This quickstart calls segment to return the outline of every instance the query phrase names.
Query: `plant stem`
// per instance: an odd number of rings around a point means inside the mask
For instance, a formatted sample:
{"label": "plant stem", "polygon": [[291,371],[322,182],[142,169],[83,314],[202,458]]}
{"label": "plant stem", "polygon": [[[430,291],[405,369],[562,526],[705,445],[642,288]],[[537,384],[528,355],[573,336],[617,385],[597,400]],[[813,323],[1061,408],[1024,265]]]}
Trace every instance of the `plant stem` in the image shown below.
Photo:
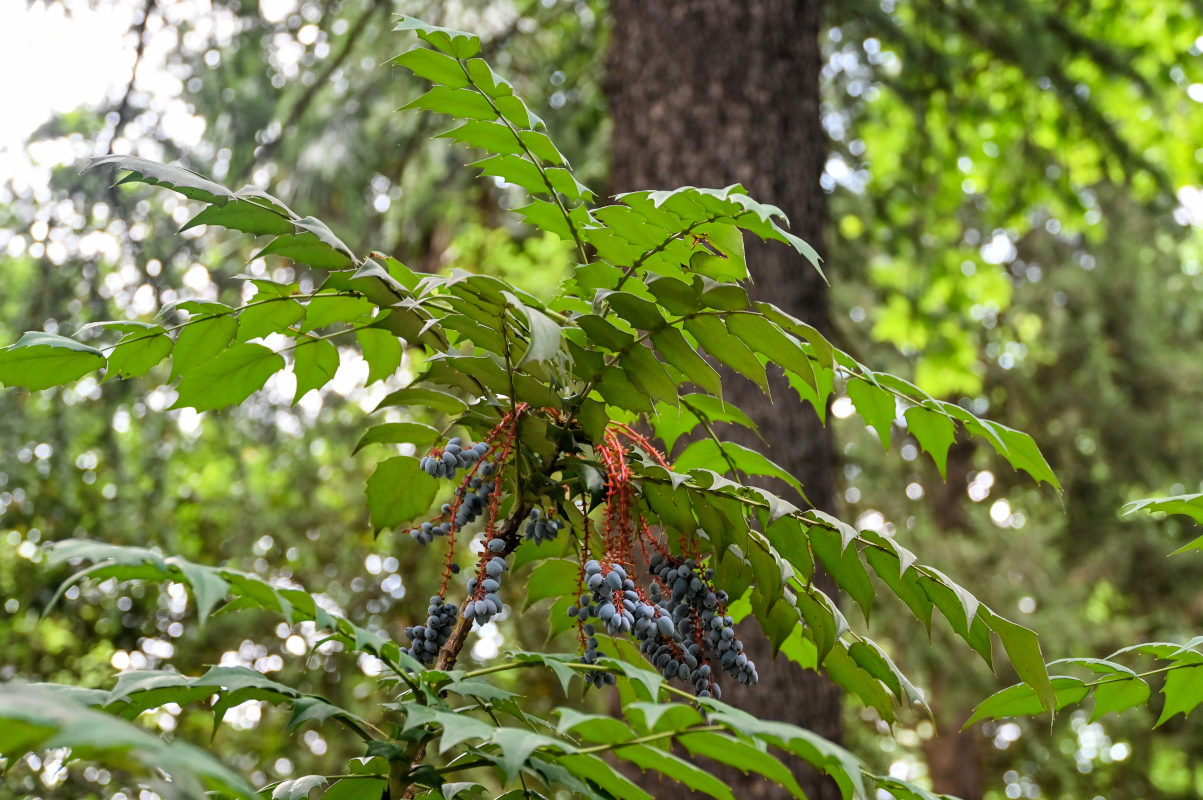
{"label": "plant stem", "polygon": [[[467,637],[473,626],[473,621],[464,617],[461,605],[461,613],[452,634],[439,652],[434,669],[445,671],[452,669],[466,642]],[[497,536],[505,543],[505,547],[498,555],[504,558],[511,554],[521,541],[520,530],[530,511],[531,504],[516,497],[516,503]],[[411,784],[400,792],[390,791],[390,796],[400,799],[414,797],[417,787]],[[416,769],[425,756],[426,746],[424,742],[417,750],[412,759],[410,769]]]}

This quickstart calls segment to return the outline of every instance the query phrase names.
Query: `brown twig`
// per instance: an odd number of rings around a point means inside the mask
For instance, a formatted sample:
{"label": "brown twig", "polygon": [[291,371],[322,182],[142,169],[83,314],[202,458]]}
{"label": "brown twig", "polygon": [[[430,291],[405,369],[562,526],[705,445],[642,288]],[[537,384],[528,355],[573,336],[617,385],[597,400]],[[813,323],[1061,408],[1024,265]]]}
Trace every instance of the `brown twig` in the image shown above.
{"label": "brown twig", "polygon": [[[443,671],[453,668],[457,659],[465,644],[474,622],[460,614],[452,634],[440,650],[434,668]],[[497,555],[507,558],[520,543],[522,526],[530,512],[531,506],[529,502],[519,501],[509,515],[495,538],[505,541],[505,548]],[[426,748],[424,743],[418,749],[411,762],[410,771],[416,768],[425,757]],[[412,784],[398,797],[403,798],[413,798],[417,789],[416,785]]]}
{"label": "brown twig", "polygon": [[130,120],[130,107],[137,77],[137,73],[143,57],[147,40],[146,31],[150,16],[157,6],[157,0],[146,0],[142,18],[132,29],[137,38],[134,62],[131,71],[131,76],[124,93],[116,109],[117,119],[115,123],[113,132],[106,147],[106,154],[111,155],[115,143]]}

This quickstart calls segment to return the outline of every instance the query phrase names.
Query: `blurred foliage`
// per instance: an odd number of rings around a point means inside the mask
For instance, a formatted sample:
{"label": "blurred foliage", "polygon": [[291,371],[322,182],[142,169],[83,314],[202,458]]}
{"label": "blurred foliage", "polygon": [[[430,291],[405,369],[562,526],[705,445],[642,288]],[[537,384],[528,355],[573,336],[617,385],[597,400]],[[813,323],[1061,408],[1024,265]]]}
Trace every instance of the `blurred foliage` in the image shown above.
{"label": "blurred foliage", "polygon": [[[845,498],[849,515],[915,543],[943,548],[956,573],[982,576],[981,594],[1004,609],[1017,609],[1042,636],[1049,656],[1103,656],[1139,640],[1187,641],[1200,630],[1192,559],[1164,557],[1192,537],[1182,520],[1119,519],[1120,506],[1132,498],[1197,490],[1203,467],[1191,415],[1200,390],[1200,282],[1197,189],[1201,171],[1197,140],[1187,134],[1201,123],[1199,8],[1190,3],[1070,4],[988,2],[956,7],[938,3],[842,6],[831,19],[825,123],[834,143],[829,169],[833,225],[830,261],[846,271],[834,281],[838,323],[850,339],[880,341],[871,356],[901,371],[908,362],[920,386],[1033,433],[1066,486],[1061,498],[1033,491],[998,471],[987,455],[964,443],[953,449],[947,483],[917,457],[915,445],[896,431],[904,462],[881,459],[873,437],[845,425]],[[939,739],[929,724],[917,720],[909,747],[882,740],[886,756],[923,773],[932,750],[959,747],[961,772],[982,764],[987,797],[1194,797],[1198,723],[1179,718],[1148,735],[1157,714],[1138,710],[1092,722],[1082,712],[1063,713],[1050,734],[1044,721],[989,723],[955,734],[980,698],[1000,685],[966,673],[932,651],[910,646],[901,628],[894,634],[900,663],[927,671],[923,684],[940,688]],[[908,503],[895,503],[899,484],[907,486]]]}

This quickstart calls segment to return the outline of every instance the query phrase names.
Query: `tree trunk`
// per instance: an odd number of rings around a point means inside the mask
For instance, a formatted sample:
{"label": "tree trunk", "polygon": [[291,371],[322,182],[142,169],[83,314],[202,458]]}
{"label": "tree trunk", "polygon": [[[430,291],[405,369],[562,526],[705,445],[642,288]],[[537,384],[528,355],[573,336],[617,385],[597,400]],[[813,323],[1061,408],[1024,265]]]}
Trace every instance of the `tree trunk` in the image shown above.
{"label": "tree trunk", "polygon": [[[718,187],[741,182],[755,198],[780,206],[789,215],[793,231],[821,252],[827,201],[819,183],[826,156],[826,142],[820,119],[819,0],[612,0],[613,29],[605,82],[613,120],[612,190],[669,189],[682,185]],[[768,454],[803,483],[810,502],[827,511],[833,504],[835,462],[831,438],[809,406],[804,406],[777,374],[771,402],[748,382],[728,374],[724,380],[726,396],[747,411],[771,446]],[[742,636],[760,668],[760,685],[723,696],[759,717],[786,720],[838,741],[842,733],[839,690],[818,674],[804,671],[783,657],[772,662],[767,642],[754,624]],[[769,300],[822,330],[829,329],[827,288],[815,271],[789,248],[748,241],[748,260],[754,279],[753,296]],[[788,792],[760,778],[732,772],[724,775],[740,798],[788,797]],[[809,798],[839,798],[836,784],[797,764],[794,769]]]}
{"label": "tree trunk", "polygon": [[[965,800],[982,800],[984,794],[986,753],[983,748],[985,741],[979,728],[961,730],[970,713],[957,709],[945,709],[937,701],[947,695],[945,688],[950,679],[950,669],[955,669],[955,665],[942,661],[931,663],[931,707],[937,728],[935,737],[925,741],[922,748],[933,790]],[[947,459],[946,480],[936,475],[927,483],[929,502],[936,528],[943,537],[965,536],[971,532],[964,501],[972,468],[975,444],[962,437],[951,446]]]}

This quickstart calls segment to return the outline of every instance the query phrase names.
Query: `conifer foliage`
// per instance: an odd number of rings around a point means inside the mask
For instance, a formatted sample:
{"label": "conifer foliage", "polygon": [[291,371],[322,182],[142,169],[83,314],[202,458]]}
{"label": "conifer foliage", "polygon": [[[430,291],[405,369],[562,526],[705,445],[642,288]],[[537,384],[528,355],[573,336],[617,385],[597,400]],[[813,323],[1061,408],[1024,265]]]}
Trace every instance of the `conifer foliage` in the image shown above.
{"label": "conifer foliage", "polygon": [[[169,358],[179,406],[205,410],[240,404],[282,370],[295,373],[297,397],[330,381],[343,351],[359,346],[373,381],[394,375],[403,362],[420,365],[415,378],[380,402],[410,418],[369,427],[359,445],[388,449],[365,487],[371,523],[416,557],[442,559],[442,579],[403,644],[323,610],[305,590],[277,587],[252,574],[187,561],[152,550],[68,539],[50,546],[51,561],[81,565],[71,582],[100,579],[180,582],[191,588],[201,620],[219,607],[279,615],[290,624],[308,619],[351,652],[370,653],[385,665],[381,704],[351,711],[246,670],[225,667],[194,677],[168,671],[122,672],[112,690],[86,691],[55,685],[0,688],[0,754],[11,760],[30,750],[70,746],[76,756],[133,765],[179,796],[307,797],[320,786],[329,800],[378,800],[382,797],[536,796],[564,789],[587,798],[648,797],[600,755],[608,753],[717,797],[733,796],[722,782],[679,751],[754,771],[802,796],[782,758],[799,758],[832,775],[847,797],[931,797],[919,787],[873,773],[850,752],[801,728],[750,717],[720,701],[724,685],[755,685],[758,675],[732,625],[752,613],[776,648],[808,668],[820,669],[887,720],[923,697],[878,646],[853,625],[810,577],[821,567],[867,616],[879,592],[895,593],[927,629],[936,610],[989,665],[997,643],[1039,708],[1058,702],[1033,632],[994,613],[965,589],[891,538],[795,505],[761,486],[767,478],[800,485],[764,453],[724,440],[716,424],[753,425],[739,409],[726,402],[714,362],[721,362],[767,391],[767,370],[783,370],[797,396],[822,413],[839,386],[884,441],[901,424],[942,470],[956,432],[984,440],[1014,467],[1056,487],[1058,483],[1031,438],[864,366],[805,323],[746,294],[745,232],[795,249],[801,267],[820,269],[817,253],[790,232],[782,212],[736,187],[633,192],[603,203],[579,181],[538,118],[482,57],[478,37],[403,17],[397,27],[424,42],[393,60],[433,85],[406,107],[457,119],[445,136],[485,154],[470,166],[529,193],[521,218],[570,242],[578,257],[571,276],[550,303],[486,273],[425,274],[378,253],[354,251],[323,223],[254,187],[233,191],[190,171],[125,155],[94,159],[88,170],[120,169],[122,182],[160,185],[204,206],[191,222],[270,238],[256,256],[286,258],[311,271],[314,289],[248,277],[255,290],[241,306],[185,299],[149,320],[114,320],[75,337],[33,331],[0,352],[0,383],[43,390],[103,369],[106,378],[152,378]],[[338,777],[310,776],[256,788],[199,749],[155,740],[127,720],[164,703],[210,702],[216,718],[247,697],[268,698],[292,708],[290,725],[337,724],[364,741],[363,756]],[[514,653],[480,670],[456,667],[472,629],[520,606],[550,598],[552,632],[576,631],[575,653]],[[569,692],[617,684],[625,699],[621,719],[558,708],[554,718],[538,718],[486,676],[521,669],[550,669]],[[686,434],[693,440],[674,460],[665,455]]]}

